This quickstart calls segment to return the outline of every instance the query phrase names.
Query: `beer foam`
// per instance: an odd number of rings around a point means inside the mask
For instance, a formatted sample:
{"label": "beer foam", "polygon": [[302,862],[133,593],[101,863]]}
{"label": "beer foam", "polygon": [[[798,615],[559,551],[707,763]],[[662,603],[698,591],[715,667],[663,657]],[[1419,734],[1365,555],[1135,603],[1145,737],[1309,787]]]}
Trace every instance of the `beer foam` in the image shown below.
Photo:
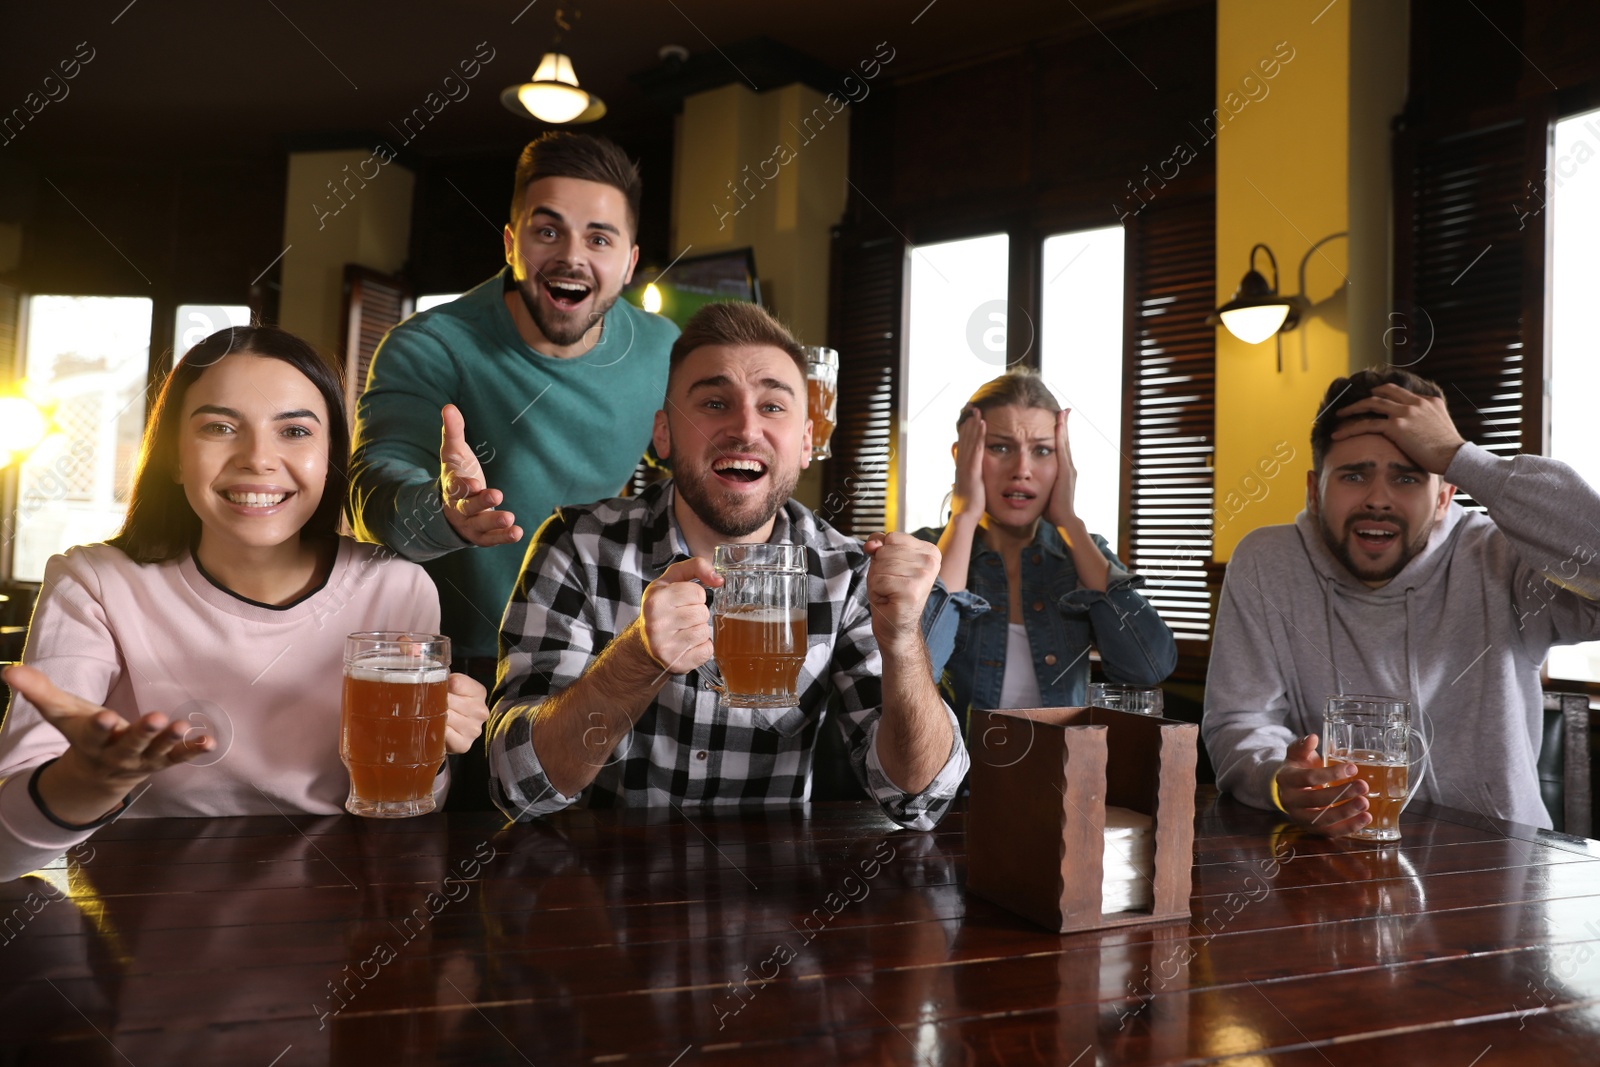
{"label": "beer foam", "polygon": [[723,619],[736,619],[743,623],[784,625],[805,621],[807,615],[802,611],[768,606],[746,605],[733,605],[722,609],[718,613]]}
{"label": "beer foam", "polygon": [[403,657],[387,657],[379,656],[363,659],[356,664],[347,664],[344,672],[346,677],[361,681],[394,684],[433,684],[448,681],[448,668],[435,662],[419,667],[416,660]]}

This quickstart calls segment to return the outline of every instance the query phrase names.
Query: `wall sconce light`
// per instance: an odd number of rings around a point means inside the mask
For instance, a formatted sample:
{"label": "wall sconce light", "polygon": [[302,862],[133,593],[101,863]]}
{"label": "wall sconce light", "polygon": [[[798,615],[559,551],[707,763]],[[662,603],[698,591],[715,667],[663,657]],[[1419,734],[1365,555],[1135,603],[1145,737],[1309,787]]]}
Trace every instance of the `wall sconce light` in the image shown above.
{"label": "wall sconce light", "polygon": [[[1223,325],[1237,338],[1249,344],[1259,344],[1283,330],[1292,329],[1298,321],[1298,311],[1293,300],[1278,294],[1278,271],[1275,256],[1267,245],[1259,243],[1251,249],[1250,258],[1251,265],[1232,298],[1206,319],[1209,325]],[[1255,267],[1256,252],[1264,252],[1269,260],[1273,274],[1271,285]]]}
{"label": "wall sconce light", "polygon": [[[1299,293],[1291,296],[1280,295],[1277,262],[1268,245],[1259,242],[1250,251],[1250,266],[1233,297],[1206,319],[1207,325],[1222,325],[1238,339],[1248,344],[1260,344],[1269,338],[1277,338],[1277,371],[1282,372],[1281,335],[1297,327],[1312,304],[1305,295],[1305,271],[1311,256],[1328,240],[1348,236],[1348,232],[1338,232],[1327,236],[1313,244],[1299,264]],[[1270,285],[1254,265],[1257,251],[1266,252],[1274,276]]]}

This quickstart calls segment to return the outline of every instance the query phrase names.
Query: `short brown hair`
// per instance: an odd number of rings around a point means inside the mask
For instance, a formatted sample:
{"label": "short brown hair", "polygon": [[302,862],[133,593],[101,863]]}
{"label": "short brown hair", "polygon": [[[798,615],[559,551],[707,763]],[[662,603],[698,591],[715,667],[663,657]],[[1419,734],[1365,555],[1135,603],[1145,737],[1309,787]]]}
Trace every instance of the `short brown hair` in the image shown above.
{"label": "short brown hair", "polygon": [[523,209],[526,189],[533,182],[550,177],[563,177],[595,182],[611,186],[622,193],[626,201],[630,240],[636,243],[642,188],[642,182],[637,166],[616,143],[606,138],[553,130],[544,134],[525,146],[517,164],[510,218],[513,229],[517,227]]}
{"label": "short brown hair", "polygon": [[1059,403],[1035,370],[1026,366],[1017,366],[981,386],[963,407],[957,422],[958,429],[970,416],[970,407],[986,413],[996,408],[1010,406],[1045,410],[1053,415],[1062,411]]}
{"label": "short brown hair", "polygon": [[1397,385],[1419,396],[1444,398],[1444,392],[1438,384],[1404,369],[1390,366],[1380,370],[1364,369],[1349,376],[1335,379],[1330,385],[1321,402],[1311,432],[1311,445],[1314,470],[1320,473],[1326,453],[1332,448],[1334,432],[1346,423],[1384,417],[1379,415],[1363,414],[1341,417],[1338,411],[1370,397],[1378,386],[1386,384]]}
{"label": "short brown hair", "polygon": [[692,315],[671,347],[669,355],[669,385],[672,373],[688,355],[697,349],[712,345],[743,346],[769,346],[781,350],[795,362],[803,378],[806,373],[807,358],[803,348],[788,329],[775,317],[757,304],[739,301],[724,301],[704,305]]}

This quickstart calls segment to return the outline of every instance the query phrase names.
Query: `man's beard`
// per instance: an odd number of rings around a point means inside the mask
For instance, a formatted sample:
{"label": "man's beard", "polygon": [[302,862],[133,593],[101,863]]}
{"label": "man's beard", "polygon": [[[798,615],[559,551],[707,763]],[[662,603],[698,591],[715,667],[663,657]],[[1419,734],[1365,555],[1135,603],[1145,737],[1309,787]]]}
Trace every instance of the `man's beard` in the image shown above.
{"label": "man's beard", "polygon": [[[1336,537],[1325,516],[1319,509],[1318,524],[1323,538],[1330,551],[1349,572],[1363,582],[1388,582],[1398,575],[1426,544],[1434,524],[1430,520],[1414,541],[1409,538],[1410,530],[1408,521],[1401,515],[1378,516],[1364,513],[1353,514],[1346,519],[1344,537]],[[1400,551],[1394,562],[1380,571],[1363,570],[1350,551],[1349,546],[1354,524],[1359,522],[1384,522],[1398,527],[1395,539],[1400,544]]]}
{"label": "man's beard", "polygon": [[597,285],[594,290],[595,310],[588,312],[564,312],[548,306],[540,297],[543,280],[536,271],[515,282],[516,288],[527,311],[542,335],[554,345],[564,347],[578,344],[592,327],[601,322],[620,295],[620,289],[608,297],[601,294]]}
{"label": "man's beard", "polygon": [[[719,535],[731,538],[745,537],[764,526],[789,499],[798,481],[799,470],[792,471],[785,480],[779,478],[775,467],[769,464],[765,477],[770,480],[767,494],[753,507],[741,510],[718,491],[711,481],[714,476],[708,467],[698,476],[688,476],[675,472],[674,483],[678,491],[703,523]],[[674,442],[673,451],[677,455],[678,450]]]}

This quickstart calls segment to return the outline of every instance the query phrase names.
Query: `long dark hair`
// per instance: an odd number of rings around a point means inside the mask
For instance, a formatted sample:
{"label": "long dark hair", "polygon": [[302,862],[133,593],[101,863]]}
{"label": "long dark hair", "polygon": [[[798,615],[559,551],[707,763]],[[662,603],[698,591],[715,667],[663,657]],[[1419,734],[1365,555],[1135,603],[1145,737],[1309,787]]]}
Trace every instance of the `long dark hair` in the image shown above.
{"label": "long dark hair", "polygon": [[159,392],[145,430],[125,521],[119,534],[109,542],[140,564],[175,560],[196,543],[201,523],[187,500],[184,487],[173,479],[178,466],[177,441],[184,418],[182,409],[189,387],[205,372],[233,353],[281,360],[299,370],[321,393],[328,411],[329,448],[327,481],[319,505],[300,532],[305,537],[336,536],[348,477],[350,435],[339,374],[309,343],[275,326],[229,327],[213,334],[190,349],[168,375]]}

